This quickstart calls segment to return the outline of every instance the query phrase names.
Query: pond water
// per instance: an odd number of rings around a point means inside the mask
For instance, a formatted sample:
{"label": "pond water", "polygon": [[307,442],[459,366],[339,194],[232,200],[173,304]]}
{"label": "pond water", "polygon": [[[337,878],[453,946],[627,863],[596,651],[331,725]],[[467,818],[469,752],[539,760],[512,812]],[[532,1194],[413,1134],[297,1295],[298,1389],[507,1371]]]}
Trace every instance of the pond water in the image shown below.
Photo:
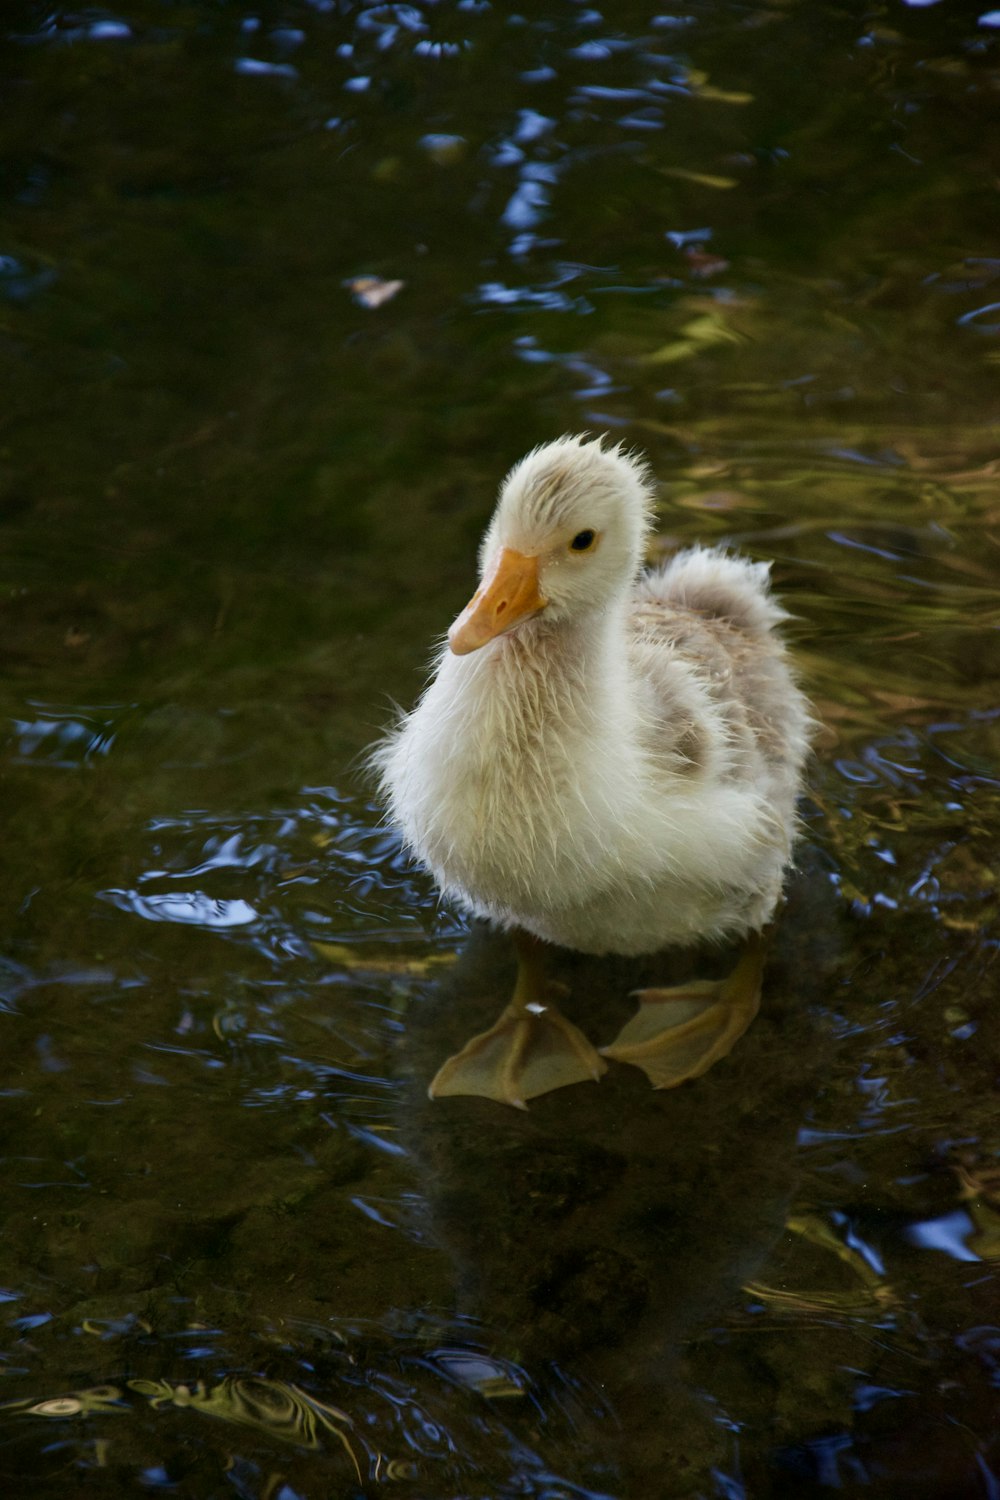
{"label": "pond water", "polygon": [[[3,1317],[0,1473],[5,1494],[225,1496],[608,1497],[1000,1494],[1000,1039],[997,905],[1000,762],[1000,254],[996,165],[988,145],[1000,102],[1000,15],[986,5],[694,0],[675,11],[530,0],[517,11],[483,0],[394,5],[156,0],[76,8],[11,1],[5,8],[0,243],[2,698]],[[442,1058],[498,1008],[513,962],[505,940],[467,925],[401,857],[361,771],[362,750],[421,685],[430,647],[471,592],[476,541],[504,471],[535,443],[578,430],[607,431],[646,451],[660,480],[658,547],[722,538],[774,563],[804,681],[823,724],[761,1017],[730,1059],[694,1085],[655,1095],[636,1069],[538,1099],[525,1116],[479,1100],[426,1101],[425,1083]],[[593,1035],[611,1036],[636,983],[673,962],[599,963],[565,954],[559,966]]]}

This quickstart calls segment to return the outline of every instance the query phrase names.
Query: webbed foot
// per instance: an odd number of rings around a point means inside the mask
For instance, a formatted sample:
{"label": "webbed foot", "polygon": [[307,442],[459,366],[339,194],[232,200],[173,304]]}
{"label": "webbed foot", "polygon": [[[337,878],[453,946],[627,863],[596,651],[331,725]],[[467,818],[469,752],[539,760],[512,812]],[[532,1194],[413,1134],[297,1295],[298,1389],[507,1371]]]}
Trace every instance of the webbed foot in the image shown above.
{"label": "webbed foot", "polygon": [[524,1109],[526,1100],[574,1083],[599,1079],[608,1066],[583,1034],[552,1005],[511,1003],[494,1026],[474,1038],[443,1064],[428,1089],[431,1097],[466,1094],[488,1098]]}
{"label": "webbed foot", "polygon": [[759,1009],[762,976],[768,941],[764,934],[754,934],[736,968],[726,978],[716,981],[694,981],[678,987],[638,991],[639,1010],[609,1046],[600,1049],[601,1055],[641,1067],[657,1090],[673,1087],[704,1074],[716,1061],[727,1055],[752,1022]]}
{"label": "webbed foot", "polygon": [[442,1065],[427,1091],[432,1098],[448,1095],[476,1095],[524,1109],[526,1100],[574,1083],[599,1079],[608,1067],[585,1036],[551,1002],[553,997],[567,994],[565,987],[548,981],[545,974],[546,944],[518,928],[513,935],[518,958],[517,978],[512,999],[494,1026],[475,1037]]}

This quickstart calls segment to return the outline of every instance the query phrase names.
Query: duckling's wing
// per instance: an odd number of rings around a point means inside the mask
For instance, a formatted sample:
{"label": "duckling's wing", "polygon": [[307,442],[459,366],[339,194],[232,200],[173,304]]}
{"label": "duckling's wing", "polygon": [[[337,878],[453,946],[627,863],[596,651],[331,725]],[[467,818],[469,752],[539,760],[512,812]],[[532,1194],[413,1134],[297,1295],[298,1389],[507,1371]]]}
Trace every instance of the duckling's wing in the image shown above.
{"label": "duckling's wing", "polygon": [[649,695],[664,736],[660,744],[672,758],[680,753],[690,766],[725,779],[777,778],[793,796],[808,747],[810,722],[806,704],[795,683],[777,627],[788,615],[770,593],[769,567],[716,549],[696,548],[679,553],[663,567],[646,573],[637,585],[632,608],[633,662],[649,688]]}

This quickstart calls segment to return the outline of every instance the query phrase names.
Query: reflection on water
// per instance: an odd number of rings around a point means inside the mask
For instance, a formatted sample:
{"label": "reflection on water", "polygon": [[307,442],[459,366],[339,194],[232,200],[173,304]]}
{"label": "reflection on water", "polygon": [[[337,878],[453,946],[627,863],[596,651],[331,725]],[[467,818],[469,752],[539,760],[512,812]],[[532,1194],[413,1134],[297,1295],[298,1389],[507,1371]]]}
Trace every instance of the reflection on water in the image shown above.
{"label": "reflection on water", "polygon": [[[349,1404],[355,1415],[292,1382],[259,1376],[227,1375],[216,1382],[136,1378],[72,1391],[38,1401],[22,1400],[5,1404],[9,1424],[16,1415],[58,1424],[63,1441],[46,1440],[46,1451],[59,1453],[62,1465],[75,1450],[77,1467],[124,1477],[121,1418],[140,1415],[143,1401],[150,1413],[187,1413],[254,1430],[279,1444],[270,1461],[281,1467],[268,1473],[253,1457],[231,1457],[226,1469],[243,1468],[257,1479],[247,1492],[276,1493],[279,1480],[310,1472],[305,1456],[315,1452],[323,1461],[324,1484],[339,1486],[337,1493],[361,1493],[344,1487],[353,1475],[364,1490],[385,1483],[460,1485],[472,1470],[463,1448],[473,1433],[488,1433],[492,1444],[518,1462],[520,1475],[503,1493],[549,1497],[575,1495],[602,1500],[601,1494],[560,1480],[523,1447],[509,1427],[505,1409],[511,1406],[546,1426],[554,1420],[545,1414],[546,1398],[517,1367],[476,1348],[429,1347],[417,1353],[401,1346],[395,1358],[375,1357],[362,1372],[347,1352],[319,1355],[323,1381]],[[596,1398],[585,1412],[580,1388],[561,1382],[562,1421],[607,1418]],[[162,1464],[149,1464],[139,1473],[140,1482],[169,1488],[184,1480],[177,1447]],[[188,1453],[198,1448],[198,1433],[187,1421],[180,1430]],[[384,1441],[396,1447],[394,1456],[377,1446]],[[27,1424],[19,1425],[24,1439],[28,1436]]]}
{"label": "reflection on water", "polygon": [[[635,7],[299,3],[41,9],[20,0],[6,8],[0,356],[6,374],[0,473],[4,838],[0,852],[4,1275],[0,1475],[11,1494],[153,1490],[263,1498],[404,1491],[424,1497],[994,1495],[1000,1485],[996,1022],[1000,727],[996,186],[985,142],[994,123],[1000,29],[987,7],[698,4],[681,16]],[[717,1076],[659,1097],[617,1068],[598,1087],[563,1090],[513,1122],[481,1101],[425,1102],[432,1066],[500,1006],[510,952],[441,903],[370,805],[360,755],[421,682],[427,648],[469,596],[474,552],[500,473],[534,443],[583,428],[611,431],[647,451],[661,480],[658,553],[701,537],[772,558],[823,732],[803,814],[803,845],[758,1022]],[[626,991],[685,959],[615,967],[564,956],[576,1016],[610,1036]]]}
{"label": "reflection on water", "polygon": [[[99,896],[119,909],[149,921],[198,926],[244,938],[277,963],[293,958],[333,960],[344,978],[365,969],[361,943],[418,940],[421,948],[408,962],[398,951],[375,961],[375,973],[427,971],[442,954],[426,954],[427,943],[451,945],[464,929],[455,913],[429,911],[429,883],[403,861],[395,835],[377,826],[378,810],[369,805],[354,806],[332,788],[307,788],[300,807],[241,817],[199,811],[182,818],[155,818],[148,827],[152,868],[141,871],[135,888],[102,890]],[[234,893],[241,889],[251,892],[252,900]]]}
{"label": "reflection on water", "polygon": [[13,752],[18,759],[34,760],[59,769],[66,769],[79,765],[84,765],[94,757],[108,755],[114,743],[113,719],[103,720],[97,717],[86,716],[78,710],[77,717],[60,715],[42,705],[35,706],[42,711],[32,720],[12,720],[10,726]]}

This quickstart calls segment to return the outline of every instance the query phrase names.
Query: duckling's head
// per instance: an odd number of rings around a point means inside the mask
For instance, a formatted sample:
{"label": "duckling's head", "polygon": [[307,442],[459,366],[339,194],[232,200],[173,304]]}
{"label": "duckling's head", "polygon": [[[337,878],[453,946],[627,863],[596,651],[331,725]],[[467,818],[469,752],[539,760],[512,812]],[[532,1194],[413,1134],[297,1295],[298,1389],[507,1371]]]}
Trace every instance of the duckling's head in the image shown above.
{"label": "duckling's head", "polygon": [[603,448],[600,439],[589,441],[580,436],[565,436],[530,453],[508,473],[480,551],[481,586],[448,632],[451,651],[464,656],[540,614],[553,623],[575,620],[605,608],[628,590],[642,561],[644,540],[650,523],[651,480],[645,463],[616,448]]}

